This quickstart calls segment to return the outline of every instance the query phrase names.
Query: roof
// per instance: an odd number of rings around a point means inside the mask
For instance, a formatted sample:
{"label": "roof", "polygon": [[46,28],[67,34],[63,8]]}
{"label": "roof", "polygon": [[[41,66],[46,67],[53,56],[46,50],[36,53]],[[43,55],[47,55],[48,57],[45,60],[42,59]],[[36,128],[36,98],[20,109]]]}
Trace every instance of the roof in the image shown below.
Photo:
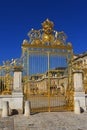
{"label": "roof", "polygon": [[77,60],[86,56],[87,56],[87,52],[83,52],[83,53],[75,55],[77,57],[75,58],[73,59],[76,60]]}

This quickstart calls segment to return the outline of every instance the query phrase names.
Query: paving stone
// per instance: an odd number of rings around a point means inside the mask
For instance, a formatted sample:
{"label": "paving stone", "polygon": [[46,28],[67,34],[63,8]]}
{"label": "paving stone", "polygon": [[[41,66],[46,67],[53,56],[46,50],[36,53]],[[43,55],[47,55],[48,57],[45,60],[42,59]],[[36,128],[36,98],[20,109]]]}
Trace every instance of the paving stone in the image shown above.
{"label": "paving stone", "polygon": [[[75,114],[72,112],[49,112],[51,113],[46,112],[44,113],[39,113],[34,115],[28,116],[30,117],[26,117],[23,115],[16,115],[12,117],[9,117],[7,119],[3,118],[0,118],[0,121],[5,120],[3,121],[8,121],[6,120],[10,121],[11,118],[14,120],[14,126],[14,130],[87,130],[87,114],[86,112],[79,115]],[[2,130],[2,128],[0,128],[0,130]],[[13,130],[13,129],[9,129],[9,130]],[[6,126],[6,123],[5,124]],[[9,125],[10,127],[10,124]]]}

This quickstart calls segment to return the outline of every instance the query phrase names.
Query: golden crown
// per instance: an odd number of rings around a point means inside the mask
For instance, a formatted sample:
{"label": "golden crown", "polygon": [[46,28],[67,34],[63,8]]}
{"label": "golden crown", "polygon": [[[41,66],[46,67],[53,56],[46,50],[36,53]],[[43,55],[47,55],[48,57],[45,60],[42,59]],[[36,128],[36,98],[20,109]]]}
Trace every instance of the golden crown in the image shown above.
{"label": "golden crown", "polygon": [[47,19],[42,23],[42,27],[45,28],[53,28],[54,27],[54,23],[48,19]]}

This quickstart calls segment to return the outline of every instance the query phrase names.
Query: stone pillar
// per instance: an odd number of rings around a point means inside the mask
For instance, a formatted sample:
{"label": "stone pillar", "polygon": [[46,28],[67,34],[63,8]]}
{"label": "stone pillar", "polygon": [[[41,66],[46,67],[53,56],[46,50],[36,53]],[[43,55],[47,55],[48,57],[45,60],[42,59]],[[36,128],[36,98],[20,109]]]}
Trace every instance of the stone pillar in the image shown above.
{"label": "stone pillar", "polygon": [[29,116],[30,114],[30,102],[29,101],[25,101],[25,107],[24,112],[24,116]]}
{"label": "stone pillar", "polygon": [[12,105],[14,108],[15,109],[19,112],[17,113],[23,113],[23,95],[22,82],[22,67],[18,66],[15,66],[14,68],[14,72],[13,85],[12,99],[13,100]]}
{"label": "stone pillar", "polygon": [[[74,84],[74,103],[77,104],[77,99],[79,101],[80,105],[80,109],[83,111],[87,110],[86,109],[85,97],[85,93],[83,85],[83,75],[82,71],[77,70],[79,71],[75,71],[73,72]],[[75,110],[77,108],[74,108],[74,109]],[[76,107],[77,105],[74,106]]]}
{"label": "stone pillar", "polygon": [[16,92],[17,91],[18,93],[18,91],[21,92],[22,92],[22,69],[20,67],[16,66],[14,69],[14,73],[13,86],[13,91]]}
{"label": "stone pillar", "polygon": [[9,108],[8,103],[7,101],[3,101],[3,105],[2,112],[2,117],[7,117],[9,112]]}

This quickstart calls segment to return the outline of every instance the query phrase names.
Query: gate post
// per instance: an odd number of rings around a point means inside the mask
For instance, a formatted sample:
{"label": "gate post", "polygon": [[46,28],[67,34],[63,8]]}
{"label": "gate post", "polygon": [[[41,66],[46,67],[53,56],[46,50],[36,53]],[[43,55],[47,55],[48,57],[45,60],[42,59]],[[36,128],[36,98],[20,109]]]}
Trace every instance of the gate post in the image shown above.
{"label": "gate post", "polygon": [[23,94],[22,81],[22,67],[20,66],[15,66],[14,69],[14,73],[13,84],[13,88],[12,97],[13,103],[11,104],[11,108],[17,110],[19,114],[20,113],[23,113]]}
{"label": "gate post", "polygon": [[15,66],[14,68],[14,72],[13,85],[13,92],[22,92],[22,68],[19,66]]}
{"label": "gate post", "polygon": [[80,104],[80,109],[81,111],[85,111],[86,109],[85,95],[85,93],[83,85],[83,72],[79,70],[73,72],[74,86],[74,110],[76,110],[77,104],[76,106],[77,102],[78,100]]}

